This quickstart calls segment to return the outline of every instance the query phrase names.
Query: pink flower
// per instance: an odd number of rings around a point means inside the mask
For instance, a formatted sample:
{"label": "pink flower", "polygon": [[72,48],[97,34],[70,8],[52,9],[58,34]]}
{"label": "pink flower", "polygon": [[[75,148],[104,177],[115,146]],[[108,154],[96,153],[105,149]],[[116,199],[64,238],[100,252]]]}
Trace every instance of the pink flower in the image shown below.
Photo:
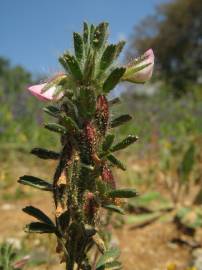
{"label": "pink flower", "polygon": [[134,60],[127,68],[122,80],[131,82],[136,83],[144,83],[150,79],[152,75],[153,71],[154,63],[154,54],[152,49],[149,49],[140,57]]}
{"label": "pink flower", "polygon": [[56,86],[54,86],[50,87],[47,91],[43,92],[42,91],[47,84],[48,83],[45,83],[41,84],[35,85],[28,87],[28,91],[31,91],[29,92],[40,100],[42,101],[46,101],[57,100],[58,98],[59,97],[55,98],[54,99],[55,89],[56,91]]}
{"label": "pink flower", "polygon": [[59,82],[66,77],[64,74],[61,74],[51,79],[46,83],[44,83],[36,85],[29,86],[27,89],[29,92],[40,100],[43,101],[53,101],[51,100],[57,101],[62,98],[63,94],[63,93],[58,94],[60,95],[55,96],[58,85]]}

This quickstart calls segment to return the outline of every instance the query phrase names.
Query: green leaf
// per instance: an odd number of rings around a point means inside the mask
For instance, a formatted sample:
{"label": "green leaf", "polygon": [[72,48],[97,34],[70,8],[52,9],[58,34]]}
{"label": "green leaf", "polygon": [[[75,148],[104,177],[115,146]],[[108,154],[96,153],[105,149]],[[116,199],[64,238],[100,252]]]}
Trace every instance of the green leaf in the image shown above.
{"label": "green leaf", "polygon": [[83,40],[80,34],[75,32],[73,34],[74,43],[74,47],[76,58],[78,59],[79,63],[83,57]]}
{"label": "green leaf", "polygon": [[[0,246],[0,269],[3,270],[11,270],[15,269],[11,266],[13,266],[13,262],[17,259],[17,255],[14,249],[13,250],[13,245],[5,242],[2,242]],[[19,268],[18,270],[20,270]]]}
{"label": "green leaf", "polygon": [[103,90],[106,94],[110,92],[119,82],[121,78],[125,72],[125,68],[121,67],[119,68],[117,68],[113,70],[109,76],[105,81],[103,85]]}
{"label": "green leaf", "polygon": [[181,219],[183,219],[186,215],[192,211],[193,210],[189,207],[182,207],[180,208],[179,208],[176,214],[176,216],[180,218]]}
{"label": "green leaf", "polygon": [[103,141],[102,147],[103,151],[107,151],[111,146],[113,143],[115,136],[114,134],[108,134],[105,138],[104,143]]}
{"label": "green leaf", "polygon": [[94,227],[88,224],[85,224],[84,226],[85,234],[87,237],[91,237],[95,235],[97,231],[96,230]]}
{"label": "green leaf", "polygon": [[56,233],[56,228],[54,226],[47,224],[39,222],[33,222],[25,226],[25,232],[32,233]]}
{"label": "green leaf", "polygon": [[45,149],[41,148],[34,148],[31,150],[31,154],[35,155],[40,158],[43,159],[49,159],[58,160],[60,157],[60,153],[59,153]]}
{"label": "green leaf", "polygon": [[128,207],[133,209],[136,208],[141,208],[149,212],[153,211],[151,212],[163,211],[167,209],[172,209],[173,207],[173,205],[171,201],[166,198],[165,198],[158,192],[149,192],[145,193],[140,195],[142,196],[139,196],[135,197],[128,202]]}
{"label": "green leaf", "polygon": [[109,106],[114,106],[112,105],[119,104],[121,102],[119,98],[118,97],[113,99],[112,99],[108,101]]}
{"label": "green leaf", "polygon": [[56,118],[59,116],[60,110],[56,107],[51,105],[43,108],[44,112],[45,112],[50,115]]}
{"label": "green leaf", "polygon": [[90,171],[94,171],[94,167],[91,165],[86,164],[82,162],[80,162],[80,166],[84,168],[89,170]]}
{"label": "green leaf", "polygon": [[149,224],[157,219],[161,217],[162,213],[160,212],[156,212],[152,213],[149,213],[137,215],[127,215],[126,219],[126,223],[130,225],[133,225],[139,227],[143,226],[147,224]]}
{"label": "green leaf", "polygon": [[63,134],[64,136],[67,132],[66,128],[61,125],[60,125],[56,123],[48,123],[44,125],[45,128],[51,131]]}
{"label": "green leaf", "polygon": [[121,161],[117,159],[114,155],[111,154],[107,156],[107,159],[117,167],[122,170],[125,171],[126,169],[125,165],[123,165]]}
{"label": "green leaf", "polygon": [[114,152],[125,148],[133,143],[137,141],[138,137],[136,136],[130,135],[122,141],[111,148],[111,151]]}
{"label": "green leaf", "polygon": [[83,77],[78,61],[77,63],[77,59],[74,56],[69,54],[70,53],[66,53],[61,57],[59,59],[60,62],[66,70],[77,80],[81,81]]}
{"label": "green leaf", "polygon": [[77,99],[77,105],[79,109],[79,112],[82,117],[86,119],[91,119],[95,112],[96,108],[96,100],[95,91],[93,88],[89,87],[85,86],[87,87],[80,87],[79,91],[79,95]]}
{"label": "green leaf", "polygon": [[112,44],[110,45],[108,45],[105,50],[101,58],[100,63],[100,67],[101,71],[105,71],[112,63],[114,59],[116,50],[116,45]]}
{"label": "green leaf", "polygon": [[182,178],[182,181],[186,181],[188,178],[191,172],[195,162],[195,146],[192,144],[185,153],[183,157],[183,159],[180,165],[179,171]]}
{"label": "green leaf", "polygon": [[195,229],[195,228],[200,227],[202,226],[202,216],[201,207],[194,207],[196,208],[190,207],[180,207],[182,208],[178,209],[176,216],[181,220],[179,221],[187,227]]}
{"label": "green leaf", "polygon": [[132,117],[130,115],[126,114],[124,115],[122,115],[115,119],[111,121],[111,125],[109,125],[113,128],[117,127],[123,124],[124,124],[132,119]]}
{"label": "green leaf", "polygon": [[87,23],[88,22],[84,22],[83,27],[83,39],[84,43],[88,43],[89,37],[89,27]]}
{"label": "green leaf", "polygon": [[70,212],[67,210],[65,211],[57,217],[57,226],[58,230],[63,231],[65,231],[68,226],[69,226],[71,216],[70,218]]}
{"label": "green leaf", "polygon": [[136,197],[138,194],[136,190],[132,189],[115,189],[117,190],[112,190],[112,191],[108,193],[108,197],[109,196],[113,198],[129,198]]}
{"label": "green leaf", "polygon": [[92,238],[94,242],[95,243],[99,250],[102,254],[105,253],[106,249],[104,241],[102,239],[98,233],[95,234],[95,236],[94,234]]}
{"label": "green leaf", "polygon": [[100,74],[102,74],[113,62],[119,55],[125,43],[126,42],[122,41],[117,44],[111,44],[106,47],[102,55],[100,62]]}
{"label": "green leaf", "polygon": [[83,74],[84,81],[83,79],[84,83],[84,84],[88,85],[90,80],[91,81],[94,77],[95,69],[95,56],[92,51],[89,51],[87,57],[85,58],[87,58],[85,62],[84,71],[84,76]]}
{"label": "green leaf", "polygon": [[111,187],[105,182],[101,180],[97,179],[96,181],[96,185],[97,189],[100,194],[99,194],[101,197],[103,197],[101,196],[106,197],[106,195],[111,189]]}
{"label": "green leaf", "polygon": [[69,114],[75,119],[78,119],[79,118],[78,109],[75,103],[70,99],[66,97],[65,97],[64,101],[68,109]]}
{"label": "green leaf", "polygon": [[142,195],[134,199],[134,204],[137,206],[142,206],[146,207],[151,205],[153,201],[154,202],[157,202],[157,200],[159,205],[163,200],[164,199],[159,192],[154,192],[150,191],[152,192],[148,192],[144,194],[140,194]]}
{"label": "green leaf", "polygon": [[120,256],[120,250],[116,248],[112,248],[112,249],[107,250],[99,259],[97,263],[96,268],[97,269],[102,266],[108,263],[112,263],[116,258]]}
{"label": "green leaf", "polygon": [[116,205],[111,204],[109,205],[103,205],[103,209],[104,208],[111,211],[116,212],[120,214],[124,215],[124,210],[121,208],[116,206]]}
{"label": "green leaf", "polygon": [[116,49],[115,56],[117,59],[123,49],[124,45],[126,44],[126,42],[122,40],[123,41],[121,41],[116,45]]}
{"label": "green leaf", "polygon": [[111,270],[118,270],[122,269],[122,264],[121,263],[117,261],[112,261],[114,262],[108,263],[105,265],[106,270],[108,269]]}
{"label": "green leaf", "polygon": [[31,186],[35,188],[36,188],[46,191],[52,191],[53,189],[52,184],[49,183],[39,178],[33,176],[25,175],[23,177],[22,175],[18,181],[18,183]]}
{"label": "green leaf", "polygon": [[32,206],[28,206],[22,209],[25,213],[26,213],[34,217],[40,221],[41,221],[47,224],[54,226],[54,224],[50,218],[39,209]]}
{"label": "green leaf", "polygon": [[93,24],[91,24],[90,29],[90,44],[93,44],[94,35],[95,29],[95,25]]}
{"label": "green leaf", "polygon": [[100,49],[103,45],[106,40],[108,34],[107,30],[108,26],[108,23],[104,22],[103,22],[99,24],[96,28],[94,32],[93,44],[96,49]]}
{"label": "green leaf", "polygon": [[61,117],[63,120],[64,124],[68,130],[69,131],[70,131],[74,130],[79,131],[79,128],[75,121],[70,117],[69,117],[64,114],[65,115],[61,115]]}

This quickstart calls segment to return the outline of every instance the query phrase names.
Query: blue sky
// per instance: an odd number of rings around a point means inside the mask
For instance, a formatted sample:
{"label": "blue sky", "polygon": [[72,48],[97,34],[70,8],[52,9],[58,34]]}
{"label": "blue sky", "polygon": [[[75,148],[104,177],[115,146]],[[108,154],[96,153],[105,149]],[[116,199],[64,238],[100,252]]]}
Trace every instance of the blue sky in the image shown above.
{"label": "blue sky", "polygon": [[85,20],[91,23],[98,23],[104,20],[110,22],[110,35],[113,42],[123,38],[127,39],[132,32],[134,25],[147,15],[152,13],[156,4],[165,2],[165,0],[0,0],[0,56],[8,57],[13,65],[20,64],[35,74],[46,73],[53,73],[59,70],[59,66],[57,63],[58,56],[66,49],[72,47],[72,31],[80,32],[82,28],[82,22]]}

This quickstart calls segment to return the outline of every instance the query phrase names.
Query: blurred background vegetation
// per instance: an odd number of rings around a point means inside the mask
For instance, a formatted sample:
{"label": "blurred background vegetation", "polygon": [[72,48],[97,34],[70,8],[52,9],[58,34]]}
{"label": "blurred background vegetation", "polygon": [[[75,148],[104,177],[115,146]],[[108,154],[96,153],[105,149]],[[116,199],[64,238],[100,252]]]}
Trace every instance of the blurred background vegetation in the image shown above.
{"label": "blurred background vegetation", "polygon": [[[146,145],[156,138],[156,143],[161,143],[161,140],[170,140],[174,144],[177,140],[181,142],[194,134],[200,134],[202,130],[202,123],[201,121],[202,111],[202,12],[200,0],[176,0],[157,6],[155,14],[147,17],[136,26],[129,39],[129,47],[126,53],[127,60],[142,53],[150,47],[154,49],[156,60],[154,75],[151,83],[143,86],[137,86],[135,89],[129,85],[123,87],[127,90],[121,93],[124,106],[118,107],[117,111],[124,110],[129,110],[134,116],[134,121],[127,125],[127,129],[134,133],[135,132],[140,136],[142,145]],[[42,145],[54,145],[54,139],[49,133],[42,129],[43,115],[41,110],[43,105],[38,102],[26,92],[27,85],[38,82],[45,77],[43,76],[33,79],[33,75],[20,66],[12,66],[7,58],[0,57],[0,95],[1,107],[0,111],[1,115],[0,120],[0,141],[1,147],[23,147],[37,144]],[[129,132],[125,127],[119,130],[121,134]]]}

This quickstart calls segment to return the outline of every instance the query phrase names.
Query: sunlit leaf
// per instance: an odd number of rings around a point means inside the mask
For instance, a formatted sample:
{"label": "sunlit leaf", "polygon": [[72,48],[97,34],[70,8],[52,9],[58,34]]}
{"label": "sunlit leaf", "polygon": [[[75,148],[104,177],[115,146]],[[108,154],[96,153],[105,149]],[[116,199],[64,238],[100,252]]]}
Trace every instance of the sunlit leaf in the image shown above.
{"label": "sunlit leaf", "polygon": [[23,177],[22,175],[18,181],[21,184],[32,186],[32,187],[47,191],[52,191],[53,189],[52,184],[49,183],[39,178],[33,176],[25,175]]}

